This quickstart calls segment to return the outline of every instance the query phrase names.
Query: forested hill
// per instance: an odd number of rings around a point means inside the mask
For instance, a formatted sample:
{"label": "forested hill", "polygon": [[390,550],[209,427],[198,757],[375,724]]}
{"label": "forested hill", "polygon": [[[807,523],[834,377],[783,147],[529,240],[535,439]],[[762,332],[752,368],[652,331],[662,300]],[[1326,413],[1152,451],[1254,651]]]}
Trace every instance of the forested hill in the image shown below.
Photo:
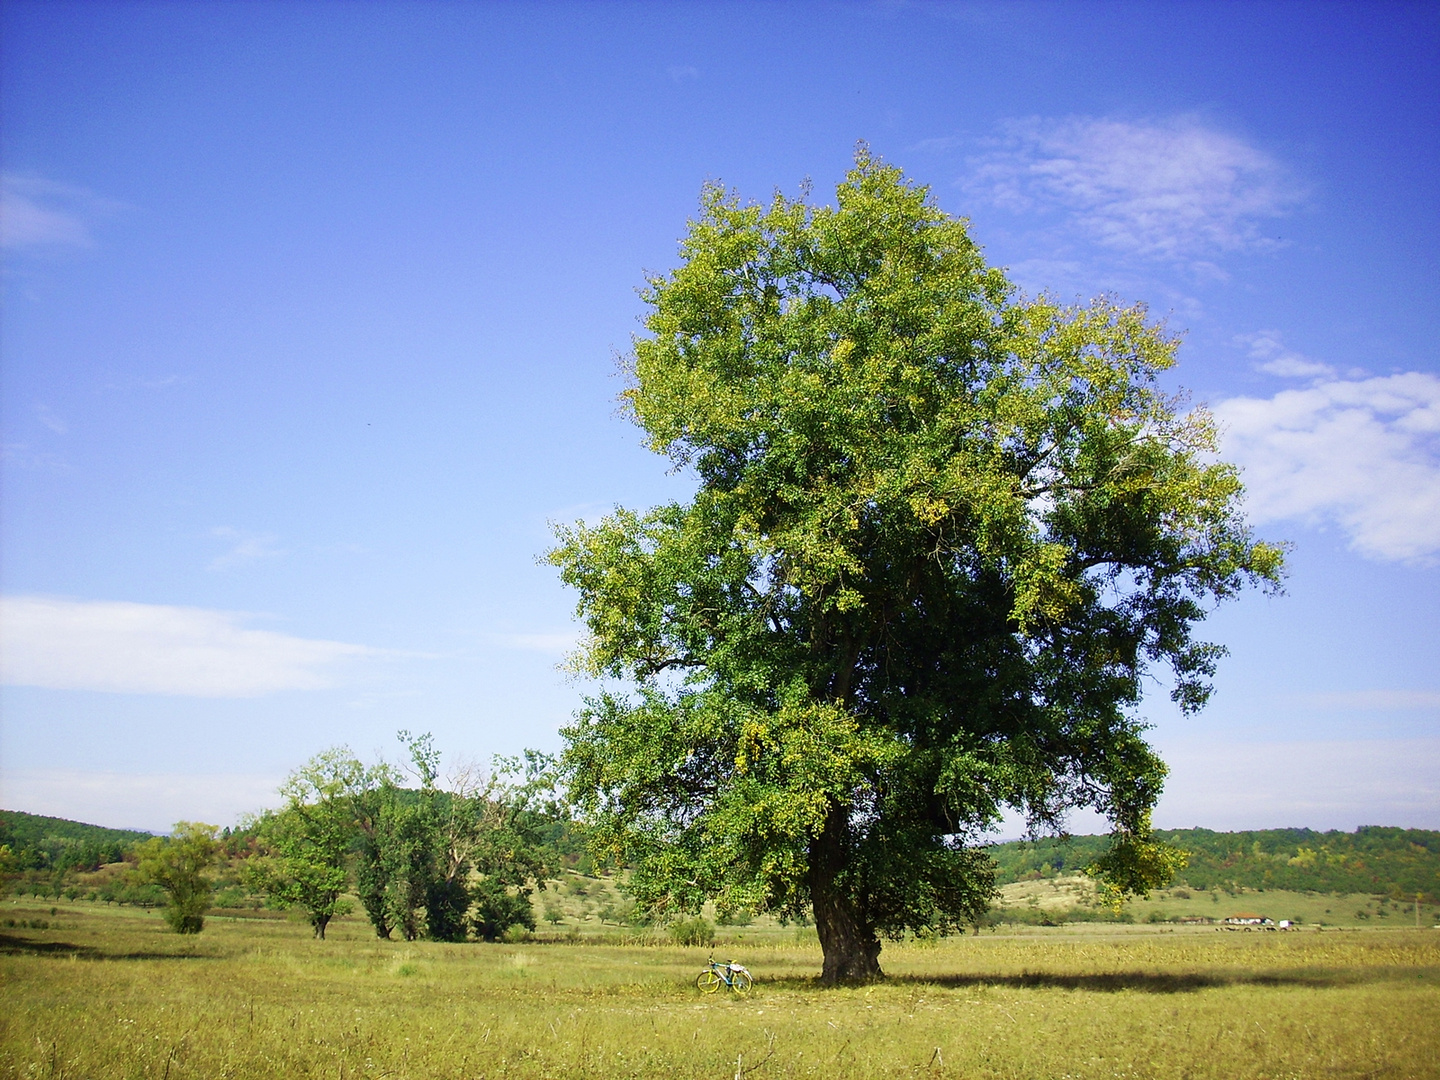
{"label": "forested hill", "polygon": [[[1203,829],[1156,830],[1157,836],[1191,853],[1188,866],[1177,876],[1177,883],[1198,889],[1235,887],[1327,892],[1440,896],[1440,831],[1371,826],[1349,833],[1303,829],[1221,832]],[[121,859],[124,851],[152,835],[143,831],[118,829],[0,809],[0,844],[10,847],[12,869],[58,872],[89,869]],[[1078,836],[999,844],[989,849],[998,866],[998,884],[1078,873],[1097,858],[1110,843],[1106,836]],[[540,842],[556,863],[590,873],[592,860],[584,850],[584,828],[577,823],[554,820],[541,829]]]}
{"label": "forested hill", "polygon": [[10,847],[14,868],[21,870],[89,870],[103,864],[120,860],[124,851],[137,842],[149,839],[151,834],[143,831],[114,829],[63,819],[29,814],[16,811],[0,810],[0,844]]}
{"label": "forested hill", "polygon": [[[1200,829],[1155,831],[1156,836],[1191,853],[1188,866],[1177,876],[1177,883],[1200,889],[1235,887],[1345,893],[1440,895],[1440,831],[1371,826],[1350,833],[1299,829],[1223,832]],[[990,851],[999,868],[998,883],[1077,873],[1096,859],[1109,843],[1105,836],[1076,836],[1064,841],[1051,839],[995,845]]]}

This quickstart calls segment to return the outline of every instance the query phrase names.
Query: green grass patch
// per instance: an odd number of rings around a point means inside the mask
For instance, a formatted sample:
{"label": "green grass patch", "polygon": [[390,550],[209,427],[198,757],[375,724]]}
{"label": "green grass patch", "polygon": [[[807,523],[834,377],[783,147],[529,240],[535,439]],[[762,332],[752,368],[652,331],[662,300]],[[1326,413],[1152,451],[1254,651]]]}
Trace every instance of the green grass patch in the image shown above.
{"label": "green grass patch", "polygon": [[289,920],[212,916],[200,936],[177,937],[152,912],[95,904],[45,906],[6,902],[0,908],[17,926],[0,930],[0,1075],[8,1077],[370,1077],[732,1077],[1056,1077],[1431,1077],[1440,1061],[1440,931],[1374,929],[1243,935],[1200,928],[1090,925],[1058,929],[1029,928],[885,948],[885,982],[825,990],[818,983],[819,949],[781,933],[716,946],[716,956],[744,962],[758,978],[752,995],[701,997],[692,983],[709,950],[662,944],[608,944],[600,939],[487,945],[381,941],[358,919],[339,920],[323,943]]}

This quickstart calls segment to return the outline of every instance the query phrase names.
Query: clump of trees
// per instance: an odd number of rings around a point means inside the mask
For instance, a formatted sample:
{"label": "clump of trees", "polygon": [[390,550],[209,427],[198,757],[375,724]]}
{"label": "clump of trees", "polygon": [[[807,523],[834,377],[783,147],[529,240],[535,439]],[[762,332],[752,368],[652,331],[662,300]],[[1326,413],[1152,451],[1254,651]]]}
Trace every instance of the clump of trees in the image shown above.
{"label": "clump of trees", "polygon": [[400,733],[410,759],[403,769],[383,763],[368,767],[344,747],[325,751],[292,774],[281,789],[286,804],[256,821],[257,855],[249,861],[248,881],[278,904],[305,912],[319,939],[332,919],[350,909],[344,894],[352,886],[378,937],[462,941],[472,936],[493,942],[514,927],[536,928],[530,895],[550,871],[545,835],[553,817],[542,802],[544,759],[535,753],[519,759],[497,759],[490,771],[464,765],[441,779],[439,755],[430,736]]}

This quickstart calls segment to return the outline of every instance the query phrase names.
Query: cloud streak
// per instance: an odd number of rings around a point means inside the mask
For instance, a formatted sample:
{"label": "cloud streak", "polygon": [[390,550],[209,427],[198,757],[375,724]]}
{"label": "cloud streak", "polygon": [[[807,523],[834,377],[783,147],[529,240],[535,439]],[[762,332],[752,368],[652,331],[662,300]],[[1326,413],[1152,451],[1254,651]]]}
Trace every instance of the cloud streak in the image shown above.
{"label": "cloud streak", "polygon": [[1440,738],[1394,740],[1310,741],[1263,743],[1178,743],[1161,749],[1172,770],[1155,814],[1156,824],[1166,828],[1185,828],[1200,824],[1215,829],[1302,827],[1351,830],[1364,824],[1440,829]]}
{"label": "cloud streak", "polygon": [[1233,135],[1210,128],[1191,116],[1147,123],[1080,117],[1058,120],[1034,118],[1010,123],[988,151],[971,159],[972,172],[962,184],[970,193],[1016,213],[1064,212],[1077,230],[1105,247],[1130,256],[1205,266],[1204,259],[1228,252],[1263,249],[1275,244],[1260,224],[1291,211],[1303,194],[1275,160]]}
{"label": "cloud streak", "polygon": [[84,188],[54,182],[39,177],[0,173],[0,247],[14,251],[30,249],[87,248],[95,245],[87,219],[121,208],[122,204],[96,195]]}
{"label": "cloud streak", "polygon": [[1296,700],[1303,705],[1320,709],[1346,711],[1354,710],[1369,711],[1422,711],[1440,710],[1440,691],[1423,690],[1373,689],[1369,690],[1322,692],[1297,696]]}
{"label": "cloud streak", "polygon": [[230,549],[209,562],[209,569],[213,571],[224,571],[258,561],[281,556],[286,553],[276,547],[278,537],[272,533],[248,533],[226,526],[211,529],[211,535],[232,543]]}
{"label": "cloud streak", "polygon": [[69,429],[67,424],[49,408],[43,404],[37,404],[32,408],[38,421],[54,434],[61,435],[67,434]]}
{"label": "cloud streak", "polygon": [[216,698],[248,698],[288,690],[318,690],[334,685],[345,662],[384,655],[381,650],[340,642],[301,638],[271,631],[246,628],[241,614],[196,608],[120,602],[82,601],[40,596],[19,596],[0,599],[0,680],[7,684],[55,689]]}

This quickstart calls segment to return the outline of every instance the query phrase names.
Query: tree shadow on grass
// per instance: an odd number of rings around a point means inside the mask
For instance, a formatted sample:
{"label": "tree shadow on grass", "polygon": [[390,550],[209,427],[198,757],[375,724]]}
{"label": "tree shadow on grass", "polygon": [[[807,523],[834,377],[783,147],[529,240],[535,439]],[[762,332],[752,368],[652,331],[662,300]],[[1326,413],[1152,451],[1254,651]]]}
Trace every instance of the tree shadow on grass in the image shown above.
{"label": "tree shadow on grass", "polygon": [[[1065,974],[1034,972],[1009,974],[891,975],[871,982],[892,985],[931,986],[952,989],[962,989],[991,987],[1013,989],[1056,989],[1108,993],[1131,991],[1158,994],[1192,993],[1208,989],[1242,986],[1326,988],[1357,981],[1315,972],[1301,972],[1281,974],[1268,972],[1166,973],[1134,971],[1087,974]],[[829,988],[812,978],[796,977],[764,981],[769,985],[797,989]],[[841,983],[836,986],[862,985]]]}
{"label": "tree shadow on grass", "polygon": [[1293,987],[1321,988],[1338,985],[1340,981],[1332,975],[1310,972],[1283,973],[1261,972],[1173,973],[1133,971],[1086,974],[1067,974],[1028,972],[1017,975],[977,975],[903,976],[892,977],[890,981],[901,984],[934,985],[960,989],[987,985],[1018,989],[1060,989],[1096,992],[1135,991],[1158,994],[1190,993],[1208,989],[1238,986]]}
{"label": "tree shadow on grass", "polygon": [[201,954],[140,951],[112,952],[85,945],[61,941],[41,941],[0,933],[0,956],[74,956],[88,959],[111,960],[195,960],[216,958]]}

